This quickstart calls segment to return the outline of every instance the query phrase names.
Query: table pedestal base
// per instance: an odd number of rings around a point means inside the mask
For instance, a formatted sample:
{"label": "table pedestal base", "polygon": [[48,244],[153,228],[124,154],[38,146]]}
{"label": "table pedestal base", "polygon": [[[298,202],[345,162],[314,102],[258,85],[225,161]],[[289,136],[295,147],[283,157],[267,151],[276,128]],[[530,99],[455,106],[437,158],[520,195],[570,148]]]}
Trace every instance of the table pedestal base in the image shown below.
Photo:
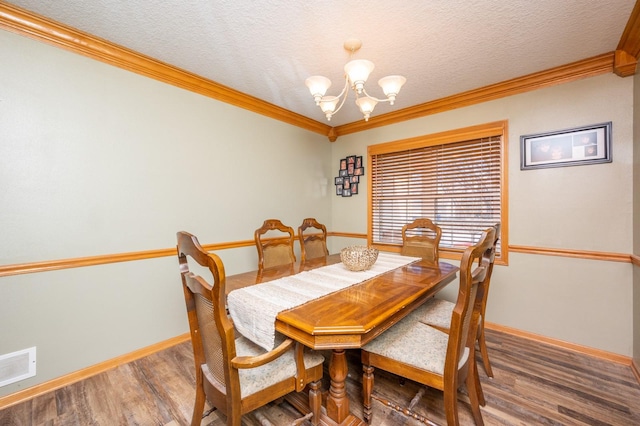
{"label": "table pedestal base", "polygon": [[[367,423],[352,414],[350,414],[339,424],[328,416],[325,407],[321,407],[321,412],[319,425],[324,426],[367,426]],[[306,414],[310,412],[307,394],[300,392],[302,393],[292,393],[286,396],[286,400],[301,413]]]}

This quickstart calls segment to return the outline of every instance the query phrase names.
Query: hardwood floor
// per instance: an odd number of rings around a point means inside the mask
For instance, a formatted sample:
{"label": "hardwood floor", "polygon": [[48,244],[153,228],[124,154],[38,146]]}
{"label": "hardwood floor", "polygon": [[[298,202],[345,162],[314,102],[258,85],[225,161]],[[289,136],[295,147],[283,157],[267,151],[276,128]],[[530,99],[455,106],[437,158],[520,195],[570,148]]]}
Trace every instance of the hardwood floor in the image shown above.
{"label": "hardwood floor", "polygon": [[[487,342],[495,377],[489,380],[480,366],[480,375],[487,404],[482,409],[485,425],[640,425],[640,387],[629,367],[609,362],[487,329]],[[191,348],[187,342],[14,406],[0,410],[0,425],[22,426],[37,425],[149,425],[176,426],[189,424],[194,396],[194,379]],[[405,407],[421,387],[407,380],[401,387],[397,377],[376,369],[374,394],[383,399],[389,399]],[[243,424],[250,426],[261,426],[259,418],[266,418],[275,425],[288,425],[301,416],[286,401],[279,404],[271,404],[244,417]],[[413,410],[433,424],[445,424],[442,394],[429,388]],[[358,351],[349,351],[348,390],[352,412],[361,416],[361,370]],[[374,400],[372,425],[419,425],[424,424]],[[201,421],[201,425],[225,425],[225,418],[214,411]],[[461,425],[473,424],[471,413],[466,403],[460,402]],[[324,383],[323,390],[328,389],[328,383]]]}

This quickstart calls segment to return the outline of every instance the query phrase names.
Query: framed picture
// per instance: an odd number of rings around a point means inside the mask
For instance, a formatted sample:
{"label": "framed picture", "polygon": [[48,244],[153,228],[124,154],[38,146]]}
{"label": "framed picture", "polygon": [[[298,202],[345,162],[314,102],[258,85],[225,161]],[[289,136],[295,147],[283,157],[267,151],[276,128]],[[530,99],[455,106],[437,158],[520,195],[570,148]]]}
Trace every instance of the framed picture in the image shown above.
{"label": "framed picture", "polygon": [[364,175],[363,156],[349,155],[340,160],[340,166],[338,172],[338,176],[334,178],[334,183],[336,187],[336,196],[349,197],[358,194],[358,185],[360,182],[360,176]]}
{"label": "framed picture", "polygon": [[521,136],[520,141],[521,147],[521,170],[582,165],[612,162],[611,147],[611,134],[612,122],[557,131]]}

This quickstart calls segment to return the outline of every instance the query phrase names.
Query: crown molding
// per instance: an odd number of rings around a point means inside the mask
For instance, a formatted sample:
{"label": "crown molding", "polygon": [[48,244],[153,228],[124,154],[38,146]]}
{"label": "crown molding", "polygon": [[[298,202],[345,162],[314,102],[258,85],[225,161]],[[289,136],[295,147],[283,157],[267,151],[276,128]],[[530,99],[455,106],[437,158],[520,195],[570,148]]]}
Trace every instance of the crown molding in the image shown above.
{"label": "crown molding", "polygon": [[615,54],[614,72],[621,77],[633,76],[636,72],[638,59],[640,55],[640,5],[637,1],[626,25],[618,45]]}
{"label": "crown molding", "polygon": [[629,55],[637,59],[640,57],[640,2],[636,2],[621,37],[616,50],[624,51]]}
{"label": "crown molding", "polygon": [[333,143],[340,136],[447,111],[546,87],[614,71],[614,59],[618,58],[617,73],[623,77],[635,71],[635,62],[628,51],[640,52],[639,6],[636,5],[620,43],[619,52],[612,52],[510,80],[476,89],[374,117],[367,122],[363,120],[334,127],[311,119],[178,68],[99,38],[6,3],[0,3],[0,28],[47,43],[126,70],[197,93],[325,136]]}
{"label": "crown molding", "polygon": [[590,58],[491,85],[450,96],[378,116],[371,117],[368,122],[360,121],[334,127],[334,133],[337,137],[377,127],[386,126],[408,120],[506,97],[555,85],[562,84],[576,80],[613,72],[614,53],[610,52]]}
{"label": "crown molding", "polygon": [[138,74],[230,104],[322,135],[328,135],[331,130],[330,126],[311,119],[191,73],[94,36],[9,4],[0,3],[0,28],[14,33],[32,38]]}

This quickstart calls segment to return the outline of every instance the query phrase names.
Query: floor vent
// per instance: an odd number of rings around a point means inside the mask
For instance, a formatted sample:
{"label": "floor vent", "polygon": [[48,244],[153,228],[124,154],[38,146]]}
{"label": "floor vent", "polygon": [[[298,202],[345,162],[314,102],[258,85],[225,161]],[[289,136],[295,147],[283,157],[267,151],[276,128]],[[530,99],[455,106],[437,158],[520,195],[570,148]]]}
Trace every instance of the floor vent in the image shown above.
{"label": "floor vent", "polygon": [[0,355],[0,387],[31,377],[36,375],[36,347],[26,349],[2,355]]}

